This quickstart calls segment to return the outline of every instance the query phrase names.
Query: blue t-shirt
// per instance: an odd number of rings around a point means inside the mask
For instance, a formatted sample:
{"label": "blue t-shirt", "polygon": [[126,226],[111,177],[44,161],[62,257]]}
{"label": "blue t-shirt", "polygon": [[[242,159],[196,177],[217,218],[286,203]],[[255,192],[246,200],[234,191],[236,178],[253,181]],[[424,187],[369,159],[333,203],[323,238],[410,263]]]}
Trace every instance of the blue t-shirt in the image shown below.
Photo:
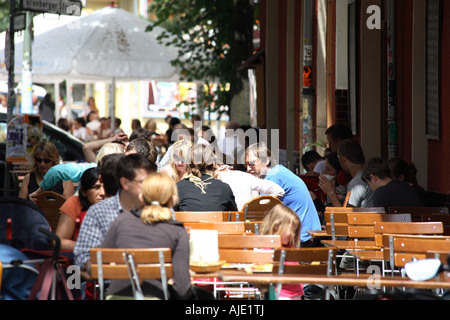
{"label": "blue t-shirt", "polygon": [[321,230],[321,226],[318,214],[308,190],[303,180],[288,169],[281,165],[277,165],[269,171],[265,178],[278,184],[284,189],[285,193],[284,197],[280,198],[283,203],[297,213],[301,222],[301,227],[300,238],[301,242],[307,241],[312,237],[306,232],[310,230]]}

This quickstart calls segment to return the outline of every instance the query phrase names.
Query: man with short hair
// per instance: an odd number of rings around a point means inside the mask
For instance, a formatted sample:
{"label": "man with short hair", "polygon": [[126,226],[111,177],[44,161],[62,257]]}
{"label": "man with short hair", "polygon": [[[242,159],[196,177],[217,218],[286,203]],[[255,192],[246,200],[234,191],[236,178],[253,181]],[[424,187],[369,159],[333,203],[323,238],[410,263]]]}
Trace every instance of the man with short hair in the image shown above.
{"label": "man with short hair", "polygon": [[302,179],[300,178],[284,166],[272,164],[271,152],[263,142],[253,144],[246,149],[245,156],[245,162],[248,172],[257,177],[265,179],[274,182],[283,188],[285,192],[284,196],[280,198],[283,203],[297,213],[301,221],[301,229],[300,238],[302,247],[308,247],[312,246],[311,236],[306,232],[309,230],[320,230],[321,228],[319,217],[312,199],[306,186]]}
{"label": "man with short hair", "polygon": [[353,133],[351,129],[351,128],[344,124],[338,123],[337,124],[333,124],[333,125],[326,129],[325,133],[328,145],[331,150],[331,152],[337,152],[338,148],[338,145],[343,141],[349,139],[353,139]]}
{"label": "man with short hair", "polygon": [[156,171],[156,165],[144,156],[137,154],[132,154],[123,158],[117,165],[117,172],[116,179],[120,186],[116,195],[102,201],[90,207],[87,212],[83,220],[74,250],[75,263],[82,269],[89,269],[89,252],[91,248],[95,248],[100,246],[111,224],[120,213],[124,211],[130,212],[133,209],[141,207],[142,203],[139,198],[142,183],[148,175]]}
{"label": "man with short hair", "polygon": [[[373,207],[373,192],[365,182],[361,178],[365,163],[365,157],[362,149],[359,143],[352,139],[348,139],[341,142],[338,147],[338,157],[343,170],[350,174],[352,176],[352,180],[347,184],[347,190],[350,194],[348,205],[354,207]],[[338,207],[342,206],[336,195],[334,182],[329,181],[325,176],[319,176],[319,186],[329,197],[332,202],[334,207]]]}
{"label": "man with short hair", "polygon": [[[351,193],[347,204],[352,207],[373,207],[373,192],[365,182],[361,178],[366,160],[364,153],[358,141],[352,139],[348,139],[341,142],[338,147],[338,157],[343,170],[351,175],[352,179],[347,186],[347,191]],[[327,179],[321,176],[319,179],[319,185],[325,193],[329,196],[335,207],[339,207],[340,202],[336,201],[337,197],[334,184]]]}
{"label": "man with short hair", "polygon": [[390,206],[398,206],[417,207],[426,206],[422,200],[408,183],[396,179],[392,179],[390,169],[387,163],[380,158],[371,158],[368,162],[362,173],[362,178],[369,186],[374,193],[373,198],[373,207],[384,207],[387,213]]}

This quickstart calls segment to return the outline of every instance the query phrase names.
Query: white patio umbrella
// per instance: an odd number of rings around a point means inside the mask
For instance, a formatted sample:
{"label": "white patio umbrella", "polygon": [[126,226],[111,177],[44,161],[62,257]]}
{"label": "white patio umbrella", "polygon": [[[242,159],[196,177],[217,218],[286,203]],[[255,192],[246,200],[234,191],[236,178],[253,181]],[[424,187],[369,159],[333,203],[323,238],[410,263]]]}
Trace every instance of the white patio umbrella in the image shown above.
{"label": "white patio umbrella", "polygon": [[[32,46],[32,75],[34,83],[58,83],[66,80],[68,89],[67,96],[69,118],[72,99],[71,91],[72,83],[84,83],[103,82],[112,83],[113,94],[109,103],[110,115],[114,119],[115,97],[115,81],[137,81],[141,80],[174,81],[178,80],[177,70],[170,63],[176,56],[175,49],[159,44],[157,37],[164,29],[157,27],[151,32],[144,31],[150,23],[146,20],[119,8],[107,7],[79,17],[68,17],[54,23],[59,26],[46,31],[36,32]],[[23,41],[19,40],[15,45],[15,81],[20,82],[22,73]],[[7,81],[8,73],[2,60],[5,60],[4,47],[5,42],[0,41],[0,78]],[[39,29],[39,24],[35,23],[35,29]]]}
{"label": "white patio umbrella", "polygon": [[[38,34],[34,38],[32,49],[32,59],[33,81],[39,83],[53,83],[57,81],[69,80],[75,82],[111,81],[114,79],[118,81],[125,81],[148,80],[173,81],[177,79],[176,70],[170,63],[176,56],[174,49],[159,44],[156,38],[163,29],[157,28],[152,32],[144,32],[149,22],[122,9],[111,7],[106,7],[90,14],[76,18],[63,20],[67,23],[57,22],[61,26]],[[22,70],[23,42],[19,40],[15,45],[15,69],[16,81],[20,80]],[[7,71],[3,63],[0,72],[0,79],[6,79]],[[0,43],[0,61],[5,59],[4,50],[4,41]],[[35,28],[39,29],[39,25],[35,23]]]}

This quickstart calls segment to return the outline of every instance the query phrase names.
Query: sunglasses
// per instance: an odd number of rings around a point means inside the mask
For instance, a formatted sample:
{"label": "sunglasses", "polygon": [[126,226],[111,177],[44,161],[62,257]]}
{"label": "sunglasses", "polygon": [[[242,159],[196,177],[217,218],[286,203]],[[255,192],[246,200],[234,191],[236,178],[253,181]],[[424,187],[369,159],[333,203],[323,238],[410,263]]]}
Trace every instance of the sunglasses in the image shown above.
{"label": "sunglasses", "polygon": [[173,160],[176,162],[181,162],[185,163],[185,159],[184,157],[180,157],[177,155],[173,155]]}
{"label": "sunglasses", "polygon": [[38,163],[44,162],[44,163],[48,164],[52,162],[52,160],[48,159],[34,158],[35,162]]}

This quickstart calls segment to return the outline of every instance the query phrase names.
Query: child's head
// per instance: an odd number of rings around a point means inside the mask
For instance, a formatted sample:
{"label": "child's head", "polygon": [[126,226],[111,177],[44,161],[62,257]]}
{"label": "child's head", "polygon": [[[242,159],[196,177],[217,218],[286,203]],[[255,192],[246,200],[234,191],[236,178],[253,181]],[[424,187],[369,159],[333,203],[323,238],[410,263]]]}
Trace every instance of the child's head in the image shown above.
{"label": "child's head", "polygon": [[261,234],[266,235],[280,235],[281,239],[282,245],[288,247],[296,247],[298,246],[301,227],[301,223],[297,213],[288,207],[282,204],[278,204],[269,211],[264,218],[262,222]]}

